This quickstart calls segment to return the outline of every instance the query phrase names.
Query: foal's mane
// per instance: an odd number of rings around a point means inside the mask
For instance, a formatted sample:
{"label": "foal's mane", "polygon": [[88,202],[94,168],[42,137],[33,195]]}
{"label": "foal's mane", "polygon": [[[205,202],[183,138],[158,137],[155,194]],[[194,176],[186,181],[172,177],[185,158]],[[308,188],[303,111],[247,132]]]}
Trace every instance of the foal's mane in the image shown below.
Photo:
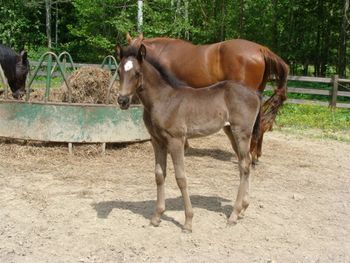
{"label": "foal's mane", "polygon": [[[158,60],[153,57],[146,55],[146,56],[145,60],[149,63],[158,71],[162,78],[167,83],[172,87],[176,88],[187,87],[188,85],[184,82],[178,79],[170,72],[166,69],[164,65],[161,64]],[[138,54],[138,48],[134,46],[130,46],[128,47],[123,49],[122,54],[123,57],[127,57],[131,56],[137,58]]]}

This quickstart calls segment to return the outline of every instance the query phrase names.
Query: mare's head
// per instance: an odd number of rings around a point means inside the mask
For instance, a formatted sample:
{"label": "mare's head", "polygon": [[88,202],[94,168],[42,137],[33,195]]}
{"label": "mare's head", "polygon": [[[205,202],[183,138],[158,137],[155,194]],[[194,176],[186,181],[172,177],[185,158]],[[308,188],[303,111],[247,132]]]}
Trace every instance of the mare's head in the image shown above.
{"label": "mare's head", "polygon": [[[144,36],[143,33],[140,33],[137,37],[133,38],[131,36],[128,31],[126,34],[126,38],[128,45],[128,46],[132,46],[138,49],[141,45],[143,40],[144,40]],[[120,53],[120,47],[117,42],[115,49],[115,53],[116,57],[120,56],[119,51]]]}
{"label": "mare's head", "polygon": [[122,109],[128,109],[130,105],[131,101],[131,97],[138,91],[136,90],[141,90],[143,85],[142,81],[143,79],[141,67],[146,54],[146,48],[142,43],[139,48],[134,47],[130,47],[126,48],[118,47],[118,50],[120,61],[118,72],[120,80],[120,87],[118,99],[118,103]]}
{"label": "mare's head", "polygon": [[14,98],[18,99],[25,93],[25,89],[26,79],[30,69],[29,62],[27,56],[27,52],[25,51],[21,51],[19,55],[16,56],[16,68],[15,79],[11,87],[12,92]]}

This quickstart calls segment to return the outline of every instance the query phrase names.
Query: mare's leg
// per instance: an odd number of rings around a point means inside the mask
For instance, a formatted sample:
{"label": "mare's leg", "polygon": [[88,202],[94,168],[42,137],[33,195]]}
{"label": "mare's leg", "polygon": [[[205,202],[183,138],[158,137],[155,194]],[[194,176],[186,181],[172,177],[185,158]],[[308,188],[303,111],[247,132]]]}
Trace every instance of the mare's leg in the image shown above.
{"label": "mare's leg", "polygon": [[237,158],[238,156],[238,152],[237,147],[234,136],[233,135],[231,128],[231,126],[224,126],[223,129],[225,133],[229,139],[231,143],[233,149],[236,154]]}
{"label": "mare's leg", "polygon": [[185,211],[185,223],[183,229],[186,232],[192,232],[192,225],[193,211],[188,191],[187,182],[184,167],[184,147],[185,139],[175,138],[170,138],[168,144],[168,148],[171,155],[174,166],[176,181],[182,195]]}
{"label": "mare's leg", "polygon": [[161,216],[165,210],[165,200],[164,185],[166,176],[167,156],[167,150],[165,146],[159,142],[154,138],[152,138],[152,143],[154,151],[155,157],[155,179],[157,187],[157,199],[155,211],[153,216],[151,220],[151,224],[154,226],[159,226],[161,219],[160,221]]}
{"label": "mare's leg", "polygon": [[240,182],[236,199],[233,211],[228,221],[229,224],[233,224],[237,223],[238,218],[241,214],[242,216],[249,205],[249,199],[250,177],[250,166],[251,162],[249,150],[250,140],[250,133],[245,131],[239,129],[233,129],[238,132],[233,134],[236,139],[238,151],[239,164],[240,178]]}
{"label": "mare's leg", "polygon": [[252,158],[252,162],[254,165],[258,163],[258,158],[260,157],[258,153],[258,148],[261,136],[259,134],[259,138],[256,134],[253,134],[250,146],[250,153]]}
{"label": "mare's leg", "polygon": [[262,146],[264,133],[265,132],[261,131],[258,142],[257,147],[257,158],[260,158],[262,154]]}

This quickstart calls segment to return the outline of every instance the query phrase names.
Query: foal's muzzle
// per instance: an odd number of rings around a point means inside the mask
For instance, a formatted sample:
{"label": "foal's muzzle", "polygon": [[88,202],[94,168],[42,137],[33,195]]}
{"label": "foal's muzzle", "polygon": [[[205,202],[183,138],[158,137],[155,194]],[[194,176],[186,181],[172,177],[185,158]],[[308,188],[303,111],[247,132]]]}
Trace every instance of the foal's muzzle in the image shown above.
{"label": "foal's muzzle", "polygon": [[128,109],[130,105],[130,100],[129,96],[119,96],[118,99],[118,104],[119,104],[121,109]]}

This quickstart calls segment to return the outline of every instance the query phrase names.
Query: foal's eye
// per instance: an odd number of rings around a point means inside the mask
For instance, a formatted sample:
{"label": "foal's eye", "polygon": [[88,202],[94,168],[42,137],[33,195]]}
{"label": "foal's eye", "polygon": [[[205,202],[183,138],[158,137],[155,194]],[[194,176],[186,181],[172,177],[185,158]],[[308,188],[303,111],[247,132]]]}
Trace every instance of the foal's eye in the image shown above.
{"label": "foal's eye", "polygon": [[135,74],[136,77],[139,77],[141,75],[140,72],[136,71]]}

